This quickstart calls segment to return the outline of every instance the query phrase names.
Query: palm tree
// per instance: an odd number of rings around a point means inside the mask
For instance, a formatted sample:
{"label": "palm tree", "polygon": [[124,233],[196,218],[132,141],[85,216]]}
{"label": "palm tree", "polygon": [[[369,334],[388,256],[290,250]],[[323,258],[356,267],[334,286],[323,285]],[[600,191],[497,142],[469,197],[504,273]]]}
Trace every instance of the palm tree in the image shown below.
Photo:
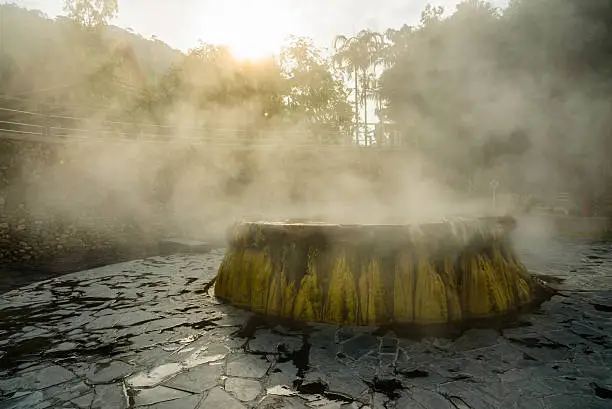
{"label": "palm tree", "polygon": [[[354,79],[355,89],[355,137],[357,142],[359,139],[359,103],[362,103],[364,115],[364,135],[366,143],[371,143],[372,141],[369,135],[368,122],[367,101],[371,94],[372,86],[372,79],[376,77],[375,66],[380,57],[380,52],[383,48],[384,38],[381,34],[370,30],[363,30],[353,37],[339,36],[335,37],[334,48],[335,52],[333,58],[334,65],[345,73],[349,79]],[[361,85],[361,92],[359,92],[359,85]]]}
{"label": "palm tree", "polygon": [[381,62],[381,53],[384,48],[384,36],[379,33],[368,30],[362,30],[358,35],[359,41],[363,49],[364,57],[364,63],[362,67],[362,96],[364,116],[364,137],[367,145],[372,145],[372,136],[369,129],[368,120],[368,99],[372,96],[372,92],[375,87],[377,79],[376,69]]}
{"label": "palm tree", "polygon": [[355,121],[354,132],[355,142],[358,142],[359,138],[359,109],[358,86],[359,78],[357,61],[355,57],[357,53],[357,37],[348,37],[340,35],[336,37],[333,44],[334,52],[332,59],[333,66],[339,69],[347,76],[349,80],[354,80],[354,93],[355,97],[354,102],[355,108]]}

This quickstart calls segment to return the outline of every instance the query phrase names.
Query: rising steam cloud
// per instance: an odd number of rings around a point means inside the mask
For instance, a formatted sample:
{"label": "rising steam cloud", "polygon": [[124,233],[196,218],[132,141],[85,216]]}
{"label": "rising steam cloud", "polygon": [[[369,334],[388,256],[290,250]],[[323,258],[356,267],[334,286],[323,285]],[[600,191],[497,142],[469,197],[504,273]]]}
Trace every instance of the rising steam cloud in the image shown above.
{"label": "rising steam cloud", "polygon": [[[410,127],[410,147],[420,144],[420,149],[388,151],[361,148],[318,151],[296,126],[276,124],[274,135],[263,132],[258,141],[268,148],[247,149],[242,135],[222,133],[222,145],[195,143],[179,130],[165,143],[141,140],[122,142],[69,142],[57,149],[60,160],[49,164],[38,163],[40,176],[26,188],[28,205],[39,212],[82,220],[104,213],[143,226],[161,224],[171,230],[195,237],[219,238],[230,223],[243,218],[306,219],[348,223],[418,223],[458,215],[478,215],[518,211],[517,207],[501,195],[495,210],[491,205],[489,180],[500,180],[500,193],[543,194],[542,188],[561,189],[574,169],[585,171],[601,161],[609,123],[609,100],[593,96],[592,90],[601,85],[599,78],[576,84],[547,59],[536,63],[533,71],[511,74],[487,47],[485,34],[456,16],[454,37],[445,37],[434,48],[429,42],[418,42],[410,72],[396,72],[394,80],[402,91],[420,95],[436,110],[452,107],[442,122],[440,112],[429,114],[420,107],[407,102],[402,113]],[[248,101],[237,107],[210,106],[205,112],[191,110],[185,101],[176,101],[162,115],[178,129],[202,124],[212,119],[230,129],[257,123],[264,108],[260,101]],[[493,139],[507,142],[518,131],[529,141],[521,152],[497,156],[483,166],[484,145]],[[452,94],[435,94],[435,81],[429,77],[433,71],[457,72],[457,86]],[[586,185],[596,190],[603,187],[596,171],[582,174]],[[200,86],[213,86],[219,80],[211,74],[191,79]],[[559,157],[571,157],[572,167],[558,161]],[[567,25],[565,36],[580,35]],[[538,55],[542,50],[533,50],[527,55]],[[476,192],[467,196],[470,184]],[[458,178],[454,166],[462,169]]]}

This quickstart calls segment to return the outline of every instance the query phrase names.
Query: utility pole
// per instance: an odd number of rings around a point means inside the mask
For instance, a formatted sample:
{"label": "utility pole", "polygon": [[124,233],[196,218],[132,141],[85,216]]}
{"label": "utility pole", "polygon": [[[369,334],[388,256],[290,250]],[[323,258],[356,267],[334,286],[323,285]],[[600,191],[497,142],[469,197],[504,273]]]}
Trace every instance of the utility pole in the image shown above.
{"label": "utility pole", "polygon": [[1,5],[0,3],[0,56],[4,56],[4,7],[6,7],[6,3],[2,3]]}
{"label": "utility pole", "polygon": [[5,31],[4,22],[4,15],[6,3],[2,3],[0,6],[0,93],[3,94],[7,92],[8,87],[5,82],[6,80],[5,75],[6,69],[3,67],[5,63],[4,43],[4,35]]}
{"label": "utility pole", "polygon": [[499,186],[499,180],[495,179],[494,179],[490,181],[490,185],[492,196],[492,200],[493,210],[497,209],[497,189]]}

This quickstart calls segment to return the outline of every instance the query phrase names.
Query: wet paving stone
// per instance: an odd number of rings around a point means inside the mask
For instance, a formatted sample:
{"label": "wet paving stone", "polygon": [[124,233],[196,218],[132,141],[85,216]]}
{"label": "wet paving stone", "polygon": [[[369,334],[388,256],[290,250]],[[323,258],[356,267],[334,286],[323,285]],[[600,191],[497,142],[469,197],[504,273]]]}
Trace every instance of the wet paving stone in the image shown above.
{"label": "wet paving stone", "polygon": [[224,369],[222,365],[201,365],[183,372],[165,382],[164,385],[177,389],[194,393],[202,393],[216,386],[222,385],[221,379],[223,375]]}
{"label": "wet paving stone", "polygon": [[240,401],[233,397],[223,389],[218,387],[211,390],[203,401],[201,407],[204,408],[213,408],[236,409],[240,409],[247,408]]}
{"label": "wet paving stone", "polygon": [[136,407],[147,406],[159,403],[172,401],[189,397],[192,395],[191,393],[164,386],[156,386],[152,388],[132,391],[131,398],[132,405]]}
{"label": "wet paving stone", "polygon": [[200,402],[202,401],[203,397],[199,395],[194,395],[185,397],[173,400],[155,403],[156,404],[140,407],[146,409],[189,409],[204,408],[204,406],[200,406]]}
{"label": "wet paving stone", "polygon": [[518,246],[524,261],[532,270],[565,279],[557,285],[560,294],[509,327],[493,329],[471,329],[453,338],[410,339],[375,329],[313,324],[288,328],[219,302],[204,290],[213,279],[224,252],[215,250],[202,255],[178,255],[128,262],[58,277],[0,295],[0,408],[60,408],[115,409],[128,408],[175,409],[218,408],[229,409],[330,408],[353,409],[430,408],[597,408],[612,407],[612,251],[611,245],[561,241],[545,246]]}
{"label": "wet paving stone", "polygon": [[129,406],[126,394],[125,393],[124,386],[120,383],[114,383],[116,384],[104,385],[99,385],[94,388],[94,392],[93,401],[91,405],[91,409],[98,409],[109,408],[124,409]]}
{"label": "wet paving stone", "polygon": [[236,357],[231,357],[228,361],[226,374],[229,376],[239,376],[249,378],[254,378],[259,379],[264,377],[271,366],[271,362],[268,361],[265,356],[255,355],[240,355]]}
{"label": "wet paving stone", "polygon": [[134,366],[120,361],[113,361],[107,364],[97,364],[93,366],[91,371],[87,376],[87,381],[92,384],[106,384],[121,380],[131,374],[134,370]]}
{"label": "wet paving stone", "polygon": [[236,378],[228,378],[225,382],[224,389],[228,392],[236,397],[240,400],[244,402],[251,401],[255,399],[262,391],[261,383],[257,380]]}

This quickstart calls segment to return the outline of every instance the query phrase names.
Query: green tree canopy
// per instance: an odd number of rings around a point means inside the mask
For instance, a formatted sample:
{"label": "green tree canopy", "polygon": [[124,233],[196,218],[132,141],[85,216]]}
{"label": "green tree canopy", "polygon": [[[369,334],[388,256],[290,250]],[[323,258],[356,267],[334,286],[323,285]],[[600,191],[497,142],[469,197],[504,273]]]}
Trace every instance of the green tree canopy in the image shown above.
{"label": "green tree canopy", "polygon": [[64,8],[70,18],[82,26],[89,28],[94,28],[108,24],[109,20],[115,17],[118,12],[118,0],[65,0]]}
{"label": "green tree canopy", "polygon": [[352,114],[350,106],[347,102],[347,96],[341,78],[332,72],[330,61],[322,57],[321,51],[314,46],[311,39],[294,37],[286,47],[281,51],[280,62],[284,80],[284,101],[287,111],[297,119],[302,119],[311,123],[330,124],[337,128],[345,128],[349,125]]}

